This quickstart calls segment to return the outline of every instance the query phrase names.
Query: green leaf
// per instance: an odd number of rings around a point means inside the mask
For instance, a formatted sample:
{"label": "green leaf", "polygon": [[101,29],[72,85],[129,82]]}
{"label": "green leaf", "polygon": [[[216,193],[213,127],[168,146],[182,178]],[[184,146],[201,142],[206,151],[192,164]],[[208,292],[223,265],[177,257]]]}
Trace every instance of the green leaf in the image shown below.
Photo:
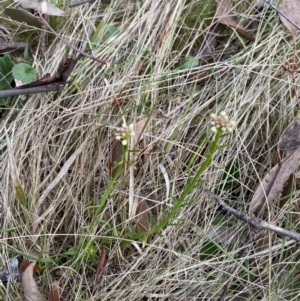
{"label": "green leaf", "polygon": [[180,65],[176,69],[180,70],[184,70],[193,68],[199,66],[199,59],[196,57],[187,57],[183,59]]}
{"label": "green leaf", "polygon": [[203,261],[211,259],[217,256],[220,251],[218,247],[213,243],[209,241],[205,241],[200,250],[200,260]]}
{"label": "green leaf", "polygon": [[26,207],[28,202],[27,201],[24,191],[21,185],[16,185],[15,188],[16,194],[19,201],[22,205]]}
{"label": "green leaf", "polygon": [[212,225],[215,226],[228,226],[228,215],[222,212],[217,212],[213,220],[212,221]]}
{"label": "green leaf", "polygon": [[29,59],[28,44],[26,44],[24,51],[24,52],[23,56],[25,61],[28,61]]}
{"label": "green leaf", "polygon": [[38,261],[41,263],[46,263],[44,264],[49,263],[56,263],[54,262],[56,261],[51,258],[44,257],[46,258],[41,257],[43,258],[38,258]]}
{"label": "green leaf", "polygon": [[36,80],[37,77],[35,71],[29,64],[24,63],[20,63],[16,65],[12,68],[13,76],[15,79],[20,81],[25,84],[31,83],[32,81]]}
{"label": "green leaf", "polygon": [[97,43],[98,39],[99,39],[99,35],[101,31],[105,24],[103,20],[102,21],[101,20],[97,26],[96,30],[95,30],[93,35],[91,39],[91,44],[96,43]]}
{"label": "green leaf", "polygon": [[111,37],[116,36],[120,34],[120,30],[115,26],[111,24],[109,24],[105,26],[105,31],[108,37]]}
{"label": "green leaf", "polygon": [[78,255],[78,249],[74,247],[71,247],[67,252],[63,253],[64,255],[68,256],[73,257]]}
{"label": "green leaf", "polygon": [[0,90],[5,90],[11,88],[10,84],[11,84],[14,79],[11,71],[14,66],[14,64],[11,59],[9,55],[6,55],[0,58]]}

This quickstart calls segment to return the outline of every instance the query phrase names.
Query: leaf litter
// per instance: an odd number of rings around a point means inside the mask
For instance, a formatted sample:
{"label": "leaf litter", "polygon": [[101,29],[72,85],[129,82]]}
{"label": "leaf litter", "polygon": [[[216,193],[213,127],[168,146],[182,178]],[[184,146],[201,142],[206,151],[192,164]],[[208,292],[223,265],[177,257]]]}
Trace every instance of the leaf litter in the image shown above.
{"label": "leaf litter", "polygon": [[33,271],[36,264],[36,262],[32,262],[26,269],[23,274],[22,279],[22,287],[24,292],[25,300],[26,301],[45,301],[45,299],[39,290],[36,282],[33,276]]}
{"label": "leaf litter", "polygon": [[217,18],[219,23],[223,24],[227,26],[235,31],[242,37],[250,41],[255,41],[255,37],[251,34],[247,32],[238,18],[234,13],[232,8],[228,0],[220,0],[218,3],[217,10],[215,15]]}
{"label": "leaf litter", "polygon": [[32,9],[39,11],[43,14],[54,16],[65,16],[65,12],[50,2],[43,0],[42,1],[38,0],[15,0],[16,3],[20,3],[23,8]]}
{"label": "leaf litter", "polygon": [[[238,32],[238,34],[240,30],[241,31],[241,29],[239,28],[242,28],[238,25],[237,24],[235,29],[233,25],[235,23],[231,23],[230,19],[228,23],[228,20],[223,21],[225,20],[222,21],[226,22],[225,21],[227,22],[222,24],[224,24],[232,28]],[[147,208],[144,208],[146,210],[137,210],[143,212],[149,211],[149,205],[148,208],[145,206]],[[210,45],[207,50],[208,50],[208,54],[211,50],[210,47],[211,49]],[[141,207],[144,207],[142,205],[141,203]],[[282,166],[283,165],[279,166],[282,167]],[[148,222],[147,220],[147,225],[148,223]],[[221,21],[219,22],[222,23]],[[147,227],[146,223],[145,224]],[[142,208],[140,208],[142,209],[144,209]],[[148,217],[146,218],[148,219]],[[238,23],[239,25],[239,22]],[[241,35],[242,37],[242,34]],[[213,43],[212,44],[213,46]]]}
{"label": "leaf litter", "polygon": [[136,226],[140,232],[145,232],[152,228],[155,224],[155,217],[152,212],[147,200],[144,199],[140,197],[136,199],[138,202],[136,210],[136,216],[135,220],[136,222]]}
{"label": "leaf litter", "polygon": [[96,280],[100,280],[100,279],[109,260],[108,259],[106,256],[106,252],[105,248],[101,248],[100,252],[99,253],[99,257],[97,266],[96,270],[95,277]]}
{"label": "leaf litter", "polygon": [[58,288],[57,288],[53,290],[48,293],[48,301],[60,301],[59,292]]}
{"label": "leaf litter", "polygon": [[207,62],[213,58],[213,52],[217,44],[216,36],[221,32],[221,28],[222,26],[218,24],[219,25],[214,26],[212,30],[206,35],[204,39],[203,44],[200,48],[194,51],[194,55],[199,58],[202,62]]}
{"label": "leaf litter", "polygon": [[297,116],[289,125],[286,129],[282,134],[279,140],[278,146],[279,150],[291,150],[296,148],[300,146],[300,116]]}
{"label": "leaf litter", "polygon": [[121,161],[122,157],[122,144],[120,140],[118,140],[114,139],[111,145],[111,149],[108,164],[109,174],[111,178],[114,178],[117,173],[118,169],[118,165]]}
{"label": "leaf litter", "polygon": [[[298,92],[296,86],[297,86],[296,81],[295,74],[297,67],[297,48],[296,37],[298,29],[300,26],[300,21],[299,0],[282,0],[278,7],[280,14],[280,18],[282,22],[285,26],[290,32],[292,36],[293,40],[294,48],[293,63],[286,62],[281,66],[293,76],[294,91],[295,97],[298,99]],[[298,104],[299,108],[300,106],[299,100]]]}
{"label": "leaf litter", "polygon": [[258,187],[255,192],[250,203],[249,214],[251,215],[258,210],[262,209],[266,204],[271,202],[280,196],[280,193],[283,191],[285,183],[289,180],[290,176],[295,172],[298,167],[299,162],[300,158],[300,148],[297,148],[294,152],[273,167],[266,175],[263,179]]}
{"label": "leaf litter", "polygon": [[27,24],[38,28],[42,28],[43,24],[38,17],[35,16],[29,12],[25,10],[21,9],[11,8],[6,8],[4,11],[4,13],[12,19],[16,21],[23,22],[27,23]]}
{"label": "leaf litter", "polygon": [[[297,0],[281,0],[280,5],[279,3],[278,9],[287,17],[297,25],[300,27],[300,18],[299,1]],[[284,17],[281,15],[279,15],[280,19],[285,26],[290,32],[292,35],[294,40],[296,39],[296,35],[298,30],[295,26]]]}

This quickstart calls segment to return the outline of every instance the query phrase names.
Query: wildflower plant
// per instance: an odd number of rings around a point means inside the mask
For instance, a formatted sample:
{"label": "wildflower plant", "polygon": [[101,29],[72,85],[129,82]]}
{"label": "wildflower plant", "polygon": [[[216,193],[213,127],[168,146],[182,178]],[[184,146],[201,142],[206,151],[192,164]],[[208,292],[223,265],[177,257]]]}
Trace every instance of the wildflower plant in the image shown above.
{"label": "wildflower plant", "polygon": [[115,137],[116,139],[121,141],[122,145],[125,146],[128,144],[128,140],[131,139],[129,138],[135,136],[134,128],[133,124],[128,125],[124,122],[122,125],[122,127],[118,128],[117,129],[116,134],[115,132]]}
{"label": "wildflower plant", "polygon": [[173,205],[170,209],[169,213],[152,228],[148,232],[144,233],[139,233],[134,237],[131,238],[137,239],[138,238],[147,239],[148,236],[159,232],[172,221],[178,211],[183,205],[183,204],[188,203],[187,199],[192,190],[199,185],[199,181],[201,177],[204,173],[212,164],[213,156],[217,151],[220,145],[220,140],[225,132],[232,133],[234,124],[234,122],[230,121],[229,118],[224,111],[219,114],[220,115],[212,114],[209,116],[213,119],[210,125],[212,125],[211,130],[215,134],[209,147],[206,154],[206,158],[196,171],[194,175],[190,177],[186,185],[183,190],[182,194],[178,198],[173,200]]}
{"label": "wildflower plant", "polygon": [[218,115],[211,113],[210,116],[212,118],[211,125],[212,125],[211,130],[214,134],[215,133],[219,130],[222,132],[232,133],[233,131],[233,127],[235,124],[234,122],[230,121],[228,116],[226,115],[225,111],[223,111]]}

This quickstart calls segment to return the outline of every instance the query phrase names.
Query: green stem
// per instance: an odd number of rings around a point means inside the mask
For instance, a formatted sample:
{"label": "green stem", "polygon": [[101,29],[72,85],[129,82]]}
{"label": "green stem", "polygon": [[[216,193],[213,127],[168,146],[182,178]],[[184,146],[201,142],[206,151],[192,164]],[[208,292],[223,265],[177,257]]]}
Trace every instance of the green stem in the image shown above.
{"label": "green stem", "polygon": [[163,228],[168,225],[180,208],[188,195],[194,188],[196,183],[199,179],[202,174],[210,167],[213,157],[218,148],[219,142],[222,133],[219,129],[216,134],[215,138],[212,143],[207,152],[207,156],[205,161],[201,165],[201,166],[189,183],[185,187],[181,196],[175,201],[173,206],[170,212],[163,220],[159,221],[157,225],[145,233],[139,233],[133,237],[133,239],[146,238],[151,235],[159,232]]}

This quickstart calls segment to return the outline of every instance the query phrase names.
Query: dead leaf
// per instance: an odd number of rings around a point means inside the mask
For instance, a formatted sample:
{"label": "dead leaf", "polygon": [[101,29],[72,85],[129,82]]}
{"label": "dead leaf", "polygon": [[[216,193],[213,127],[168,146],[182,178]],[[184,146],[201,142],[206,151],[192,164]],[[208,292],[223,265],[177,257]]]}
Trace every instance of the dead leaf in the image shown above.
{"label": "dead leaf", "polygon": [[139,198],[138,201],[138,203],[136,211],[136,219],[137,227],[140,232],[145,232],[149,230],[155,223],[154,217],[150,207],[145,199]]}
{"label": "dead leaf", "polygon": [[214,26],[212,30],[204,37],[203,45],[198,49],[194,52],[194,55],[199,58],[203,61],[206,62],[213,57],[213,51],[217,44],[217,40],[216,39],[217,35],[221,32],[222,26],[218,24],[219,25]]}
{"label": "dead leaf", "polygon": [[132,138],[134,138],[134,142],[133,145],[136,145],[142,138],[143,133],[147,131],[149,127],[149,118],[143,118],[135,124],[135,131],[136,135]]}
{"label": "dead leaf", "polygon": [[267,174],[263,179],[261,183],[257,188],[254,194],[250,203],[249,214],[251,215],[255,212],[263,207],[266,203],[267,200],[268,204],[278,197],[282,191],[285,183],[289,180],[291,174],[295,172],[298,166],[300,158],[300,148],[297,148],[293,153],[274,166]]}
{"label": "dead leaf", "polygon": [[207,230],[207,235],[208,235],[216,242],[220,244],[226,245],[230,244],[233,240],[234,238],[235,242],[237,239],[237,235],[241,240],[244,236],[245,238],[245,233],[242,233],[238,234],[239,230],[237,227],[214,226],[209,226]]}
{"label": "dead leaf", "polygon": [[298,116],[292,121],[282,134],[278,145],[279,150],[291,150],[299,147],[300,145],[300,116]]}
{"label": "dead leaf", "polygon": [[[31,263],[29,260],[24,260],[26,259],[22,260],[21,264],[20,265],[20,272],[24,272],[26,269]],[[33,269],[33,273],[37,273],[42,274],[44,271],[45,270],[41,268],[37,265],[35,265]]]}
{"label": "dead leaf", "polygon": [[43,295],[39,292],[38,287],[34,278],[33,277],[33,270],[37,262],[33,262],[28,266],[23,274],[22,279],[22,285],[24,293],[25,299],[25,301],[45,301]]}
{"label": "dead leaf", "polygon": [[228,0],[219,0],[216,13],[215,16],[218,20],[218,22],[227,26],[231,28],[236,31],[239,35],[246,39],[250,41],[255,41],[255,37],[253,36],[245,30],[243,26],[239,20],[234,14],[233,10]]}
{"label": "dead leaf", "polygon": [[59,293],[59,289],[57,288],[55,288],[55,289],[49,292],[48,295],[48,301],[60,301]]}
{"label": "dead leaf", "polygon": [[19,42],[12,40],[8,41],[1,37],[0,38],[0,48],[1,52],[4,51],[11,50],[15,50],[19,48],[24,48],[28,46],[28,43],[23,42]]}
{"label": "dead leaf", "polygon": [[[279,10],[287,17],[297,25],[300,26],[300,21],[299,0],[282,0],[278,7]],[[294,39],[296,38],[297,31],[298,29],[285,18],[281,15],[279,15],[280,19],[285,26],[291,33]]]}
{"label": "dead leaf", "polygon": [[109,170],[109,174],[111,178],[115,178],[114,177],[116,174],[118,166],[116,165],[121,161],[122,157],[122,144],[120,140],[114,140],[112,144],[112,147],[110,155],[110,159],[108,164]]}
{"label": "dead leaf", "polygon": [[284,188],[281,194],[279,206],[279,208],[283,208],[285,204],[289,201],[293,192],[295,188],[295,175],[297,174],[291,174],[289,178],[286,183],[285,182]]}
{"label": "dead leaf", "polygon": [[24,22],[28,24],[29,25],[34,26],[38,28],[40,28],[44,25],[43,24],[38,17],[36,17],[32,14],[29,12],[25,10],[12,8],[6,8],[4,11],[4,13],[12,19],[20,22]]}
{"label": "dead leaf", "polygon": [[105,248],[102,248],[99,255],[99,258],[96,271],[95,277],[98,281],[99,280],[108,262],[108,259],[106,257],[106,253]]}
{"label": "dead leaf", "polygon": [[44,1],[36,0],[18,0],[14,2],[20,3],[23,8],[33,9],[43,14],[55,16],[65,16],[65,12],[57,7],[53,4],[50,2],[43,0]]}

